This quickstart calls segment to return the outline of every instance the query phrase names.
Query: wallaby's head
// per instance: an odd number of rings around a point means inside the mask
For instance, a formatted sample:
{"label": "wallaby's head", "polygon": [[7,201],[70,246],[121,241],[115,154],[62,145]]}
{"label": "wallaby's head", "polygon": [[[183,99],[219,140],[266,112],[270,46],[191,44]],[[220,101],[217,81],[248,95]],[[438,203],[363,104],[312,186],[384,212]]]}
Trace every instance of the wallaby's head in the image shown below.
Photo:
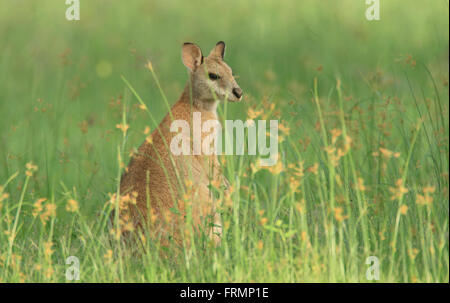
{"label": "wallaby's head", "polygon": [[219,41],[207,57],[204,57],[200,48],[196,45],[192,43],[184,43],[182,50],[182,59],[184,64],[190,71],[192,90],[193,97],[198,101],[203,102],[213,102],[217,99],[222,100],[226,100],[234,102],[242,100],[242,90],[236,82],[233,76],[231,68],[223,61],[225,50],[225,42]]}

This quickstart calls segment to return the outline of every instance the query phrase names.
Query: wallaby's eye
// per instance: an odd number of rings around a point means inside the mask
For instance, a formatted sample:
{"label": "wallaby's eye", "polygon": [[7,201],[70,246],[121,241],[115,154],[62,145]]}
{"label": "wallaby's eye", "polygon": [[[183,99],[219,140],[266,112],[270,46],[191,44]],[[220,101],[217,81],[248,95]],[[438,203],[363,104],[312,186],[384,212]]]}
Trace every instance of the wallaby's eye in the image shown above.
{"label": "wallaby's eye", "polygon": [[212,73],[209,73],[209,78],[212,80],[216,80],[220,79],[220,76],[216,74]]}

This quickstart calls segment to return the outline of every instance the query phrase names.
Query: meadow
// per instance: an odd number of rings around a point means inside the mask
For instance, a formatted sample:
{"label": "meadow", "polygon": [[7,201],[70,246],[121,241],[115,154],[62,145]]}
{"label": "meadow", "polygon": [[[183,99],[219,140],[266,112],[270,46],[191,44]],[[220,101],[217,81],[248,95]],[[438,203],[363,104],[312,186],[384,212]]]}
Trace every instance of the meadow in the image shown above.
{"label": "meadow", "polygon": [[[323,1],[188,1],[81,1],[81,21],[66,21],[64,1],[0,1],[0,282],[449,282],[449,69],[449,1],[381,1],[380,21],[368,21],[365,17],[365,0]],[[108,220],[121,175],[132,154],[167,113],[164,97],[173,105],[181,93],[188,77],[180,57],[182,42],[196,42],[206,55],[219,39],[227,43],[226,61],[232,68],[244,93],[244,102],[220,104],[220,119],[279,119],[279,162],[270,168],[258,167],[258,156],[227,156],[222,159],[223,169],[234,190],[228,195],[220,195],[223,224],[222,244],[216,248],[204,239],[195,239],[176,259],[162,256],[159,245],[145,237],[145,252],[138,254],[112,234]],[[66,259],[73,255],[79,260],[80,280],[68,280]],[[370,280],[366,274],[373,260],[379,260],[379,279]],[[147,67],[150,60],[154,73]]]}

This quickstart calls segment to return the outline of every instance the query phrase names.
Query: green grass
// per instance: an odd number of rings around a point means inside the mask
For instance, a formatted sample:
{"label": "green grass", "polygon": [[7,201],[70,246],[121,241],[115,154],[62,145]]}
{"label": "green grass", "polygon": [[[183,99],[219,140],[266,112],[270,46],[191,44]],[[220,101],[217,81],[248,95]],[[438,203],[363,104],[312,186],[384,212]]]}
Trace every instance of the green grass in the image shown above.
{"label": "green grass", "polygon": [[[381,1],[381,20],[372,22],[365,20],[365,1],[285,1],[281,4],[264,0],[243,2],[155,1],[81,1],[81,21],[66,22],[64,1],[1,1],[0,9],[0,282],[65,282],[66,257],[75,256],[80,260],[81,282],[366,282],[366,257],[375,256],[380,260],[380,282],[449,282],[449,224],[448,15],[448,1]],[[197,42],[206,54],[219,39],[227,42],[226,60],[236,73],[245,95],[243,103],[220,105],[221,118],[245,119],[249,108],[262,111],[264,119],[277,119],[289,129],[279,146],[281,167],[258,170],[256,156],[228,157],[224,169],[235,190],[223,206],[224,231],[222,245],[215,249],[199,238],[176,259],[162,257],[156,244],[148,240],[146,252],[136,255],[126,243],[111,240],[107,223],[109,193],[116,192],[121,170],[118,153],[126,164],[131,151],[143,142],[145,126],[156,127],[122,78],[127,80],[146,105],[157,123],[165,116],[167,108],[158,85],[145,64],[150,59],[169,104],[177,100],[187,79],[187,73],[180,59],[181,45],[184,41]],[[71,198],[78,202],[79,210],[72,213],[65,208]],[[125,120],[130,127],[125,136],[116,126]],[[31,162],[39,168],[26,176],[26,164]],[[336,160],[337,147],[346,154]],[[40,210],[37,201],[46,198]]]}

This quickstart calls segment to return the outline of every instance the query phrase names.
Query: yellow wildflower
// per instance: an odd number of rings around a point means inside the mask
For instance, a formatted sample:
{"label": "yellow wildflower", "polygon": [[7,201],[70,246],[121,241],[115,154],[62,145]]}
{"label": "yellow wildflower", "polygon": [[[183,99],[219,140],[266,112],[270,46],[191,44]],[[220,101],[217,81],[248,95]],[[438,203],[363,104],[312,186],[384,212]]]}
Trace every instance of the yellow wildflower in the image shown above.
{"label": "yellow wildflower", "polygon": [[318,170],[319,164],[317,163],[315,163],[307,169],[307,171],[317,175],[318,174]]}
{"label": "yellow wildflower", "polygon": [[297,168],[296,166],[293,167],[294,171],[294,175],[295,175],[300,178],[302,178],[304,175],[304,161],[300,161]]}
{"label": "yellow wildflower", "polygon": [[399,209],[399,210],[402,215],[406,215],[406,214],[408,210],[408,206],[404,205],[401,205]]}
{"label": "yellow wildflower", "polygon": [[210,182],[213,188],[218,189],[220,188],[221,184],[222,183],[218,180],[211,180]]}
{"label": "yellow wildflower", "polygon": [[421,190],[423,191],[423,195],[419,194],[416,195],[416,203],[420,205],[431,205],[433,201],[433,197],[429,194],[433,194],[435,191],[435,187],[427,186],[429,187],[425,187]]}
{"label": "yellow wildflower", "polygon": [[251,163],[250,166],[252,173],[253,174],[254,174],[260,170],[261,168],[261,166],[260,165],[256,165],[253,163]]}
{"label": "yellow wildflower", "polygon": [[53,243],[50,241],[48,241],[44,243],[44,254],[46,257],[50,257],[53,253],[54,251],[52,249]]}
{"label": "yellow wildflower", "polygon": [[342,132],[340,129],[333,129],[329,132],[331,132],[332,138],[332,144],[335,144],[337,140],[337,138],[341,136]]}
{"label": "yellow wildflower", "polygon": [[408,255],[409,255],[411,259],[415,259],[419,252],[420,251],[416,248],[413,248],[408,250]]}
{"label": "yellow wildflower", "polygon": [[263,242],[260,240],[259,239],[257,246],[258,250],[262,251],[261,250],[263,249]]}
{"label": "yellow wildflower", "polygon": [[403,186],[403,181],[402,179],[398,179],[396,182],[396,187],[390,187],[389,189],[391,192],[392,193],[391,200],[401,199],[405,193],[406,194],[408,191],[408,189]]}
{"label": "yellow wildflower", "polygon": [[365,185],[364,184],[364,180],[362,178],[358,177],[358,189],[361,191],[365,191],[366,189]]}
{"label": "yellow wildflower", "polygon": [[147,68],[151,71],[153,71],[153,66],[150,60],[148,60],[145,66]]}
{"label": "yellow wildflower", "polygon": [[45,205],[45,212],[41,213],[40,218],[43,224],[45,225],[47,221],[48,221],[50,217],[54,217],[56,214],[56,205],[53,203],[49,203]]}
{"label": "yellow wildflower", "polygon": [[70,212],[77,212],[79,208],[78,203],[77,201],[73,199],[69,199],[66,206],[66,210]]}
{"label": "yellow wildflower", "polygon": [[274,165],[270,166],[267,168],[273,175],[277,175],[281,173],[283,170],[283,166],[282,161],[276,161],[278,162]]}
{"label": "yellow wildflower", "polygon": [[263,110],[257,111],[255,111],[251,108],[249,108],[247,112],[247,117],[248,115],[249,120],[253,120],[260,116],[263,112]]}
{"label": "yellow wildflower", "polygon": [[30,162],[26,164],[26,176],[30,177],[33,176],[33,172],[37,171],[38,169],[38,167],[31,162]]}
{"label": "yellow wildflower", "polygon": [[289,186],[291,190],[293,193],[297,192],[299,187],[300,187],[300,182],[296,179],[292,177],[291,177],[289,182]]}
{"label": "yellow wildflower", "polygon": [[269,220],[265,217],[264,217],[260,219],[260,223],[263,227],[268,221]]}
{"label": "yellow wildflower", "polygon": [[146,142],[150,144],[154,143],[153,142],[153,137],[154,136],[150,135],[146,137]]}
{"label": "yellow wildflower", "polygon": [[300,214],[304,214],[305,212],[305,201],[303,198],[301,201],[295,204],[295,207]]}
{"label": "yellow wildflower", "polygon": [[384,148],[381,148],[380,146],[379,150],[384,157],[389,158],[393,157],[397,158],[401,155],[400,154],[399,152],[394,152]]}
{"label": "yellow wildflower", "polygon": [[278,125],[279,129],[280,130],[287,135],[289,135],[290,131],[290,128],[287,126],[285,126],[281,123]]}
{"label": "yellow wildflower", "polygon": [[429,186],[428,187],[424,187],[423,189],[423,193],[426,194],[430,194],[431,192],[431,194],[435,192],[435,187]]}
{"label": "yellow wildflower", "polygon": [[347,216],[349,215],[343,215],[343,209],[340,207],[338,207],[334,209],[334,215],[335,219],[339,222],[341,222],[349,217]]}
{"label": "yellow wildflower", "polygon": [[111,262],[113,255],[113,253],[111,249],[108,249],[106,253],[103,256],[103,257],[105,260],[105,261],[109,263],[110,262]]}
{"label": "yellow wildflower", "polygon": [[129,125],[125,124],[116,124],[116,128],[120,129],[125,134],[127,131],[129,127]]}
{"label": "yellow wildflower", "polygon": [[54,270],[52,267],[48,267],[45,271],[45,273],[44,274],[47,279],[51,278],[52,274],[53,276]]}
{"label": "yellow wildflower", "polygon": [[46,198],[39,198],[33,205],[33,210],[32,214],[35,218],[43,209],[43,205],[41,204],[47,200]]}

